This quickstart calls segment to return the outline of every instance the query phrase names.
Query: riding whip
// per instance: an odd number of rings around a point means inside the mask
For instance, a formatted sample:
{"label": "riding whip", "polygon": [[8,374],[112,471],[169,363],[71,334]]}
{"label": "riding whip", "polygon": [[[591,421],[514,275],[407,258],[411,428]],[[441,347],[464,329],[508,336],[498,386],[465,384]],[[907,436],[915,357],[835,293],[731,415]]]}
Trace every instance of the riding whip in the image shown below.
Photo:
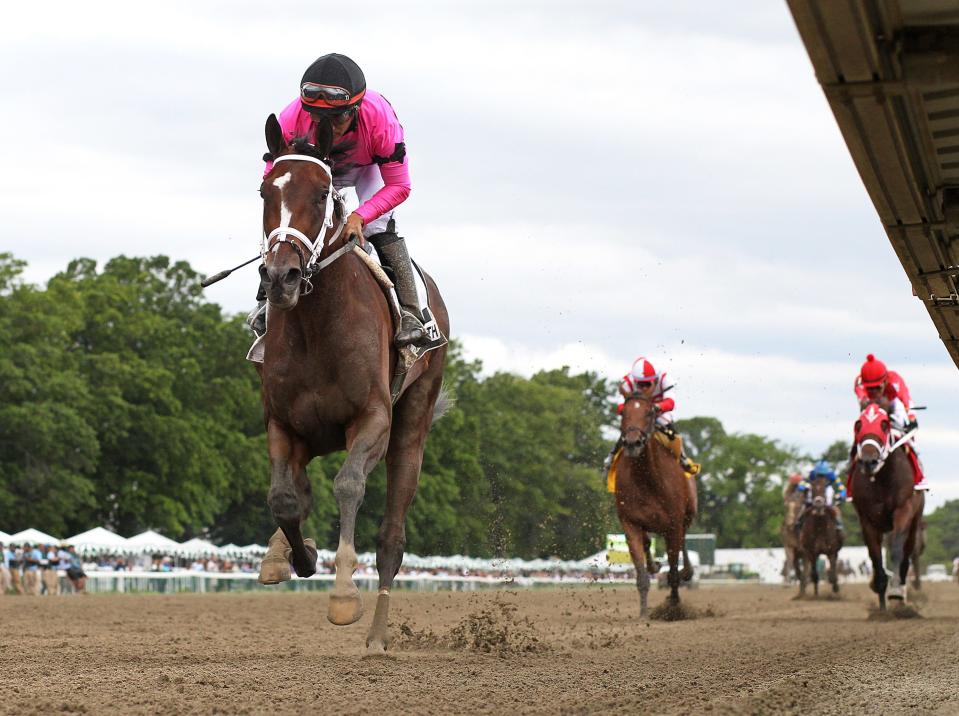
{"label": "riding whip", "polygon": [[255,261],[260,260],[261,256],[259,255],[231,269],[225,270],[206,278],[201,281],[201,286],[205,288],[227,277],[237,270]]}

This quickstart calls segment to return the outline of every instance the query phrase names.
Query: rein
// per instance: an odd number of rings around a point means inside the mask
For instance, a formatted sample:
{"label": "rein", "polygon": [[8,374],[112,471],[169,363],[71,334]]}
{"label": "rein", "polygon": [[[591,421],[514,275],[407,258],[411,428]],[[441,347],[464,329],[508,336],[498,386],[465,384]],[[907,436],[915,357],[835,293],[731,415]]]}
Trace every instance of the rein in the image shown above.
{"label": "rein", "polygon": [[[282,243],[289,243],[299,257],[304,280],[311,289],[309,278],[315,273],[321,270],[354,247],[357,241],[354,239],[322,261],[318,261],[324,247],[323,236],[333,225],[334,206],[343,203],[343,198],[332,185],[332,170],[328,164],[312,156],[300,154],[288,154],[274,158],[274,164],[283,161],[305,161],[313,163],[321,167],[330,179],[330,190],[327,196],[324,208],[324,219],[316,238],[311,240],[299,230],[287,225],[282,225],[265,234],[261,246],[261,258],[265,264],[267,254],[272,251],[275,255]],[[325,245],[332,245],[340,235],[346,223],[344,219],[329,238]],[[297,243],[291,236],[303,244],[310,253],[308,260]]]}
{"label": "rein", "polygon": [[[857,458],[862,461],[862,448],[868,444],[872,444],[876,446],[880,454],[879,462],[876,468],[876,476],[893,452],[907,442],[913,439],[919,428],[913,428],[912,430],[906,431],[896,442],[891,442],[891,433],[885,445],[880,445],[878,441],[870,437],[856,444]],[[871,481],[875,481],[875,475],[872,475]]]}

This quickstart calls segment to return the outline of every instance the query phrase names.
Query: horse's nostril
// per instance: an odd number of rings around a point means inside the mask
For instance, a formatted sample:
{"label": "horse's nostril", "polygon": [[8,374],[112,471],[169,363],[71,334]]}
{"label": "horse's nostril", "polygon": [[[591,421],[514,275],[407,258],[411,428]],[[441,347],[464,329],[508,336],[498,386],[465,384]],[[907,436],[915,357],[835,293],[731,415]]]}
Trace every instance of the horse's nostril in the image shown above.
{"label": "horse's nostril", "polygon": [[288,270],[283,279],[283,282],[289,285],[291,285],[299,282],[301,277],[301,271],[297,268],[292,268]]}

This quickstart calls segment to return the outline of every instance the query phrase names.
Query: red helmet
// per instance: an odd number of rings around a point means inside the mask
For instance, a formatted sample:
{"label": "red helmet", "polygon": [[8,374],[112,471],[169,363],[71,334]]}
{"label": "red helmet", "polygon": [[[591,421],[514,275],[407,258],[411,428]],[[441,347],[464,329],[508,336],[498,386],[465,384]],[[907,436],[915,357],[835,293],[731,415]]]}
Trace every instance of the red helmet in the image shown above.
{"label": "red helmet", "polygon": [[795,485],[803,481],[803,476],[799,473],[795,473],[789,476],[788,481],[790,485]]}
{"label": "red helmet", "polygon": [[645,382],[653,382],[659,377],[652,363],[646,357],[639,357],[634,362],[630,371],[630,376],[634,382],[640,383]]}
{"label": "red helmet", "polygon": [[887,378],[887,370],[885,364],[877,359],[873,354],[868,354],[866,361],[862,366],[860,372],[861,385],[865,388],[879,387]]}

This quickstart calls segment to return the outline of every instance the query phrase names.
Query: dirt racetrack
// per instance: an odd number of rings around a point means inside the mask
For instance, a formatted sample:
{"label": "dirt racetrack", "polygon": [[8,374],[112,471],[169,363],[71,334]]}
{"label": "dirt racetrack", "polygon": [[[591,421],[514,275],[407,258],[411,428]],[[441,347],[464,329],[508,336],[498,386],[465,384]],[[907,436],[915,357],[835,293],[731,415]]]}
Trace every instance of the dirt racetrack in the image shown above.
{"label": "dirt racetrack", "polygon": [[[462,593],[394,593],[394,658],[363,659],[361,648],[372,613],[373,593],[368,595],[367,613],[358,625],[339,629],[325,622],[326,594],[293,592],[159,595],[95,595],[52,598],[1,597],[0,712],[14,714],[51,713],[571,713],[959,713],[959,588],[954,584],[926,584],[920,620],[869,621],[871,598],[863,586],[846,587],[841,601],[792,601],[793,589],[754,586],[705,588],[684,594],[690,604],[715,615],[682,622],[640,622],[634,589],[604,586]],[[661,603],[665,592],[653,592],[651,604]]]}

